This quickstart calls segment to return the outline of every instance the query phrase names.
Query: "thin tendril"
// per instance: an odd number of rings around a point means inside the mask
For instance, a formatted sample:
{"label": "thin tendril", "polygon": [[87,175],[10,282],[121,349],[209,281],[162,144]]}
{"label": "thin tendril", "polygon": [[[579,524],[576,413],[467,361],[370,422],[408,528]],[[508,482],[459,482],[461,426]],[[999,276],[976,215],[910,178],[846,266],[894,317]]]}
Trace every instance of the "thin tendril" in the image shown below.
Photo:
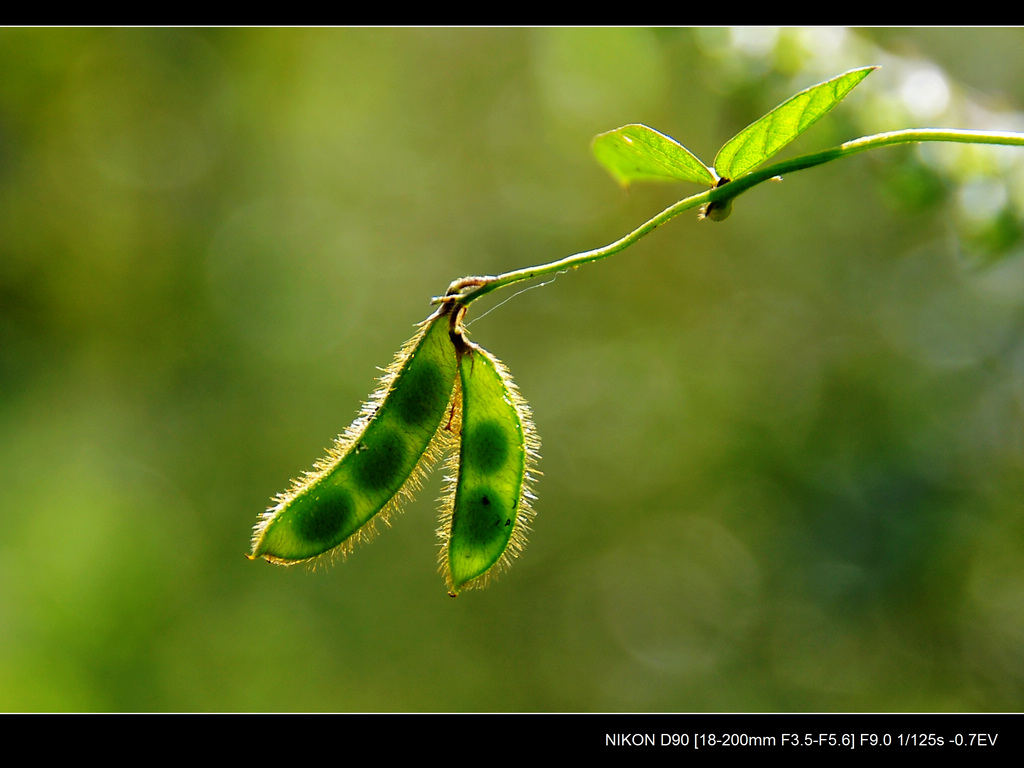
{"label": "thin tendril", "polygon": [[526,292],[541,287],[546,286],[554,282],[558,275],[557,274],[548,280],[521,289],[465,324],[465,327],[468,327],[478,320],[486,316],[509,301]]}

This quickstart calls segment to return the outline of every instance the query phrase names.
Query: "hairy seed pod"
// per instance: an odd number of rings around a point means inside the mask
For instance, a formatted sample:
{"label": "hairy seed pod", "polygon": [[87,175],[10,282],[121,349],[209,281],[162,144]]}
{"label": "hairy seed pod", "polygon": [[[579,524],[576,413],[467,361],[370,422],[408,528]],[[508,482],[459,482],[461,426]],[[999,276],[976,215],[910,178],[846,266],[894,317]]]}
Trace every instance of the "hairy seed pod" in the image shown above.
{"label": "hairy seed pod", "polygon": [[455,596],[461,589],[485,586],[491,574],[508,567],[523,548],[532,514],[531,472],[538,455],[539,443],[532,424],[530,411],[503,364],[484,349],[457,335],[461,396],[461,432],[459,452],[450,458],[448,468],[452,472],[443,502],[440,535],[442,540],[441,565],[451,595]]}
{"label": "hairy seed pod", "polygon": [[454,439],[446,420],[455,388],[457,357],[450,329],[451,307],[447,304],[421,324],[419,332],[404,346],[381,380],[381,386],[364,406],[359,416],[311,472],[293,482],[291,489],[277,496],[254,528],[251,559],[261,557],[276,564],[294,564],[335,550],[346,554],[360,537],[373,532],[375,518],[385,519],[417,488],[425,472]]}

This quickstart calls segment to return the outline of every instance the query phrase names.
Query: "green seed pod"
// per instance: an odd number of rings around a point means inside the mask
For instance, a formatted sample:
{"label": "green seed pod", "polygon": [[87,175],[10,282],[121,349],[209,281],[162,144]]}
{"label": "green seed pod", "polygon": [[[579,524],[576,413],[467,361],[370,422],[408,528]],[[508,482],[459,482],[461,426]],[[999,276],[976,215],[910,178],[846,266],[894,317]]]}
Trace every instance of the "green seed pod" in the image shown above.
{"label": "green seed pod", "polygon": [[461,589],[485,586],[491,574],[508,567],[524,546],[532,513],[531,472],[538,455],[539,443],[532,424],[530,411],[503,364],[484,349],[458,336],[461,397],[461,428],[460,451],[449,459],[449,485],[443,502],[441,527],[438,532],[442,540],[441,565],[451,595],[455,596]]}
{"label": "green seed pod", "polygon": [[455,388],[457,357],[450,330],[451,308],[447,304],[421,324],[419,332],[404,346],[381,380],[381,386],[362,409],[358,417],[311,472],[294,481],[291,488],[275,498],[254,529],[251,559],[262,557],[276,564],[295,564],[335,550],[346,555],[358,539],[372,533],[375,518],[386,520],[418,487],[427,469],[446,449],[456,434],[446,421]]}

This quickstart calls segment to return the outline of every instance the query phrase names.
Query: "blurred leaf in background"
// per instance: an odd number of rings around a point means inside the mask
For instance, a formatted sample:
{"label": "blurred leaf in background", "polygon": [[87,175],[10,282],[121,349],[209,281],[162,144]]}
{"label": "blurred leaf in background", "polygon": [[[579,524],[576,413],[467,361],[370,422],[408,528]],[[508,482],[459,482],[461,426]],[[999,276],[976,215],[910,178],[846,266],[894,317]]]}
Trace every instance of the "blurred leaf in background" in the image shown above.
{"label": "blurred leaf in background", "polygon": [[532,407],[545,447],[532,542],[512,571],[486,591],[447,599],[436,575],[435,504],[440,475],[376,542],[330,570],[276,569],[244,559],[254,516],[350,422],[378,373],[451,279],[523,267],[610,242],[674,200],[672,187],[620,189],[590,157],[593,136],[630,122],[659,126],[702,158],[785,97],[839,72],[877,62],[884,66],[783,154],[814,151],[866,133],[909,127],[1024,129],[1020,29],[5,29],[0,32],[0,467],[6,527],[0,543],[0,709],[108,711],[794,711],[1020,710],[1024,704],[1024,528],[1021,524],[1024,406],[1024,151],[945,145],[882,150],[761,186],[725,224],[678,219],[626,253],[518,297],[469,328],[511,370]]}

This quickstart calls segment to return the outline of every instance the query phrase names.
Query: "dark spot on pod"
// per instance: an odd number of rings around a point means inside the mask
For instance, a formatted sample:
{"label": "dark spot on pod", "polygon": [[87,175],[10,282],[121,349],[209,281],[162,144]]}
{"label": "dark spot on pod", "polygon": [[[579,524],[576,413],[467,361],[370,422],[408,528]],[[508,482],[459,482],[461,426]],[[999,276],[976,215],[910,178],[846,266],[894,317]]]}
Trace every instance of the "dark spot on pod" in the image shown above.
{"label": "dark spot on pod", "polygon": [[446,378],[438,365],[425,359],[420,364],[410,368],[402,375],[390,397],[391,404],[399,418],[409,425],[420,427],[437,422],[447,403],[450,388],[446,389]]}
{"label": "dark spot on pod", "polygon": [[466,437],[466,445],[463,452],[468,470],[488,474],[495,472],[503,468],[509,456],[511,437],[502,424],[494,420],[487,420],[478,424]]}
{"label": "dark spot on pod", "polygon": [[377,429],[371,438],[361,443],[362,450],[355,453],[355,478],[362,488],[369,491],[379,491],[400,486],[406,475],[405,469],[408,448],[400,433],[394,429]]}
{"label": "dark spot on pod", "polygon": [[471,494],[464,509],[465,513],[458,522],[466,538],[475,542],[480,548],[490,548],[492,542],[505,542],[504,523],[508,518],[507,509],[503,509],[498,496],[485,487]]}
{"label": "dark spot on pod", "polygon": [[294,526],[297,534],[308,542],[331,546],[342,534],[354,516],[354,505],[350,494],[341,487],[327,487],[313,493],[310,502],[298,505],[295,510]]}

